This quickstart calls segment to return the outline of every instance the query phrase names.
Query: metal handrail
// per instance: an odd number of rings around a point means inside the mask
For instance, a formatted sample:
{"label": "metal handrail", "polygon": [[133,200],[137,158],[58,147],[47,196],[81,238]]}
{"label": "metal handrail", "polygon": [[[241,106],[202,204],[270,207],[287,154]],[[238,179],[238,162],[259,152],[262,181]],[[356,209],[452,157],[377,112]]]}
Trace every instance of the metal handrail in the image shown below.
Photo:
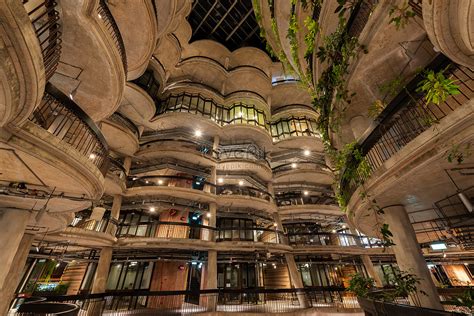
{"label": "metal handrail", "polygon": [[108,119],[121,125],[123,125],[129,129],[135,136],[139,137],[139,131],[136,125],[129,119],[123,115],[117,112],[116,112],[112,114]]}
{"label": "metal handrail", "polygon": [[[365,181],[386,161],[422,133],[430,128],[434,122],[441,120],[474,96],[473,84],[474,74],[470,69],[453,64],[444,55],[438,55],[425,70],[432,70],[436,72],[447,68],[447,75],[452,76],[460,87],[461,94],[451,96],[444,102],[439,105],[426,104],[421,93],[416,92],[419,82],[424,78],[422,73],[418,74],[385,108],[359,142],[358,148],[371,170],[363,174],[357,174],[355,179],[341,176],[340,188],[346,197],[350,198],[359,185]],[[348,168],[356,163],[355,158],[348,160]],[[346,173],[347,168],[342,173]]]}
{"label": "metal handrail", "polygon": [[108,169],[108,146],[101,132],[95,124],[80,107],[50,83],[47,83],[44,96],[42,102],[34,111],[29,118],[29,120],[43,128],[71,146],[84,156],[89,159],[96,165],[104,176]]}
{"label": "metal handrail", "polygon": [[126,53],[125,47],[121,33],[112,14],[109,9],[106,0],[99,0],[97,11],[98,16],[104,21],[105,27],[109,32],[122,60],[123,65],[125,73],[127,73],[128,69]]}
{"label": "metal handrail", "polygon": [[31,3],[35,4],[35,1],[23,0],[23,4],[28,14],[36,34],[42,52],[43,62],[45,70],[46,82],[53,76],[59,63],[61,51],[61,27],[59,23],[59,14],[56,10],[57,2],[53,0],[44,0],[39,2],[36,6],[32,7],[30,5]]}

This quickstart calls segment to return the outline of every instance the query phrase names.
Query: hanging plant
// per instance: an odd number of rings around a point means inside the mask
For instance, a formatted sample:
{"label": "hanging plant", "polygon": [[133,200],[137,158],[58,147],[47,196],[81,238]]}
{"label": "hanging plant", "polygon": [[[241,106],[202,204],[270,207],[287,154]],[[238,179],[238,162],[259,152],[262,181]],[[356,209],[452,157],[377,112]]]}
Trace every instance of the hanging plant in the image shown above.
{"label": "hanging plant", "polygon": [[424,98],[426,102],[426,106],[432,103],[438,105],[446,100],[450,95],[456,95],[460,93],[459,86],[455,84],[456,81],[448,77],[446,77],[444,73],[446,72],[447,68],[435,73],[433,70],[430,70],[425,73],[425,78],[419,82],[416,91],[419,92],[424,93]]}
{"label": "hanging plant", "polygon": [[386,105],[382,100],[376,100],[369,106],[368,111],[368,116],[373,119],[377,118],[384,109],[385,109]]}
{"label": "hanging plant", "polygon": [[363,276],[363,275],[359,273],[356,273],[349,276],[350,278],[349,285],[347,289],[345,290],[353,293],[358,297],[366,298],[369,296],[369,292],[375,288],[375,282],[373,278]]}

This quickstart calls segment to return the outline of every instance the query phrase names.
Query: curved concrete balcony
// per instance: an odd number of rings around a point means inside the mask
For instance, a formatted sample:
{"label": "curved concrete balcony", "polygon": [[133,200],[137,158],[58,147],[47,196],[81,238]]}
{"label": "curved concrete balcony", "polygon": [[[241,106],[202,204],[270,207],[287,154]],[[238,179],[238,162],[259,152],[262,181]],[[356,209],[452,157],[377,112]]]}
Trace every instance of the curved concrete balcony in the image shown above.
{"label": "curved concrete balcony", "polygon": [[[166,196],[178,198],[182,198],[198,202],[209,203],[216,202],[216,198],[215,195],[209,192],[212,185],[206,182],[200,182],[197,184],[196,179],[188,177],[176,176],[146,176],[142,177],[129,177],[129,180],[125,194],[126,197],[141,196]],[[207,191],[203,191],[205,186]]]}
{"label": "curved concrete balcony", "polygon": [[25,121],[40,102],[44,91],[45,84],[50,78],[56,69],[61,51],[61,33],[58,21],[59,17],[55,1],[23,1],[23,4],[16,1],[2,0],[0,4],[0,16],[2,20],[0,43],[2,58],[0,64],[0,127],[8,123],[19,124]]}
{"label": "curved concrete balcony", "polygon": [[472,24],[472,8],[474,4],[472,0],[465,0],[452,2],[448,2],[440,0],[423,1],[422,6],[422,15],[420,6],[415,7],[414,11],[422,16],[426,31],[432,43],[437,48],[452,60],[467,67],[474,67],[474,49],[472,43],[471,35],[474,30]]}
{"label": "curved concrete balcony", "polygon": [[263,162],[260,162],[257,160],[241,158],[229,158],[231,157],[221,160],[217,166],[217,173],[225,174],[227,172],[237,172],[239,171],[251,174],[256,176],[260,179],[266,182],[270,182],[272,179],[272,171],[267,161]]}
{"label": "curved concrete balcony", "polygon": [[130,80],[137,78],[144,72],[155,48],[158,32],[157,18],[154,6],[151,1],[143,0],[133,1],[133,5],[126,1],[108,1],[108,6],[116,22],[124,44],[127,66],[127,79]]}
{"label": "curved concrete balcony", "polygon": [[134,83],[128,82],[126,84],[122,101],[118,111],[126,117],[132,121],[140,125],[145,126],[150,126],[150,121],[154,114],[156,110],[154,101],[147,92],[138,85]]}
{"label": "curved concrete balcony", "polygon": [[60,2],[63,34],[61,59],[57,70],[51,81],[64,93],[71,96],[94,121],[99,121],[106,118],[116,111],[120,104],[125,85],[127,64],[125,49],[118,27],[104,0],[89,0],[83,1],[65,0]]}
{"label": "curved concrete balcony", "polygon": [[212,145],[206,144],[190,139],[180,139],[173,137],[172,139],[162,138],[152,139],[154,138],[145,135],[141,140],[145,139],[146,141],[141,143],[140,150],[134,155],[141,163],[133,170],[133,174],[139,175],[148,171],[157,169],[153,161],[171,159],[173,160],[205,167],[211,167],[216,165],[217,163],[216,159],[217,153],[212,150]]}
{"label": "curved concrete balcony", "polygon": [[216,188],[216,201],[219,206],[224,207],[251,208],[264,211],[268,213],[272,213],[276,212],[276,206],[271,195],[266,191],[251,187],[236,185],[218,185]]}
{"label": "curved concrete balcony", "polygon": [[273,168],[273,177],[275,183],[304,182],[317,182],[324,185],[328,185],[333,183],[334,181],[332,172],[327,168],[324,162],[320,163],[306,162],[299,163],[289,163],[281,165],[277,167]]}
{"label": "curved concrete balcony", "polygon": [[85,113],[72,101],[49,83],[42,102],[22,127],[11,128],[12,133],[1,146],[1,161],[2,181],[18,182],[50,188],[55,188],[55,192],[61,192],[83,196],[89,199],[98,199],[104,191],[104,175],[107,170],[108,147],[102,135],[97,127]]}
{"label": "curved concrete balcony", "polygon": [[118,240],[115,236],[117,228],[117,221],[110,218],[105,218],[100,221],[89,219],[84,220],[69,226],[60,232],[49,234],[44,238],[48,241],[61,241],[68,240],[72,245],[82,247],[110,247]]}
{"label": "curved concrete balcony", "polygon": [[303,218],[306,216],[310,218],[315,215],[332,216],[340,216],[344,215],[339,206],[335,205],[336,204],[331,205],[317,204],[305,204],[301,205],[294,205],[278,206],[278,213],[281,215],[282,219],[287,218]]}
{"label": "curved concrete balcony", "polygon": [[109,169],[106,176],[105,181],[105,193],[108,195],[113,195],[122,194],[126,189],[126,173],[121,162],[109,156]]}
{"label": "curved concrete balcony", "polygon": [[[360,195],[363,183],[365,192],[380,201],[387,205],[404,202],[411,203],[408,197],[416,197],[417,207],[430,208],[435,201],[446,194],[446,186],[449,180],[432,183],[429,179],[446,179],[444,169],[452,169],[445,157],[453,144],[464,145],[472,140],[473,97],[474,93],[472,85],[474,74],[469,69],[452,65],[447,71],[447,75],[454,79],[460,87],[460,94],[451,96],[438,105],[426,104],[422,95],[414,92],[422,77],[418,76],[411,81],[403,91],[399,93],[385,109],[359,143],[359,148],[369,169],[365,174],[357,173],[355,177],[341,182],[340,187],[348,206],[351,216],[358,229],[371,236],[376,236],[374,222],[376,217],[368,209]],[[439,57],[427,68],[436,71],[444,69],[450,63],[443,57]],[[409,185],[400,187],[400,181],[408,181]],[[416,189],[421,187],[426,194]]]}
{"label": "curved concrete balcony", "polygon": [[[282,243],[284,236],[283,234],[273,229],[261,228],[215,228],[203,225],[191,224],[184,222],[172,222],[152,221],[154,222],[143,223],[139,225],[123,225],[118,228],[117,235],[118,240],[117,247],[138,247],[153,248],[158,247],[168,249],[189,249],[206,251],[212,249],[220,251],[238,251],[251,252],[259,250],[267,250],[273,252],[287,252],[291,251],[291,247]],[[212,235],[216,235],[216,242],[212,241]]]}
{"label": "curved concrete balcony", "polygon": [[139,147],[139,131],[135,124],[127,118],[119,113],[113,113],[110,117],[100,123],[102,132],[110,148],[114,151],[126,156],[133,156]]}

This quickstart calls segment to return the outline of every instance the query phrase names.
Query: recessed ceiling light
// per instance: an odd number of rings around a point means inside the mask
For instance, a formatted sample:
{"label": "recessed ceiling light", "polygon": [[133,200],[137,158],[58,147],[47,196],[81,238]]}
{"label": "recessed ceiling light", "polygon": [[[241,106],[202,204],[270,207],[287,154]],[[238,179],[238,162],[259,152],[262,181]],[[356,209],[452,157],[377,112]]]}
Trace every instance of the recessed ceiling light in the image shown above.
{"label": "recessed ceiling light", "polygon": [[96,154],[92,153],[89,155],[90,160],[91,159],[95,159],[96,158]]}
{"label": "recessed ceiling light", "polygon": [[224,181],[224,179],[222,178],[218,178],[217,181],[219,183],[223,183]]}
{"label": "recessed ceiling light", "polygon": [[201,137],[202,136],[202,132],[200,130],[196,130],[194,133],[196,137]]}
{"label": "recessed ceiling light", "polygon": [[346,225],[345,224],[341,226],[343,227],[341,228],[346,229]]}
{"label": "recessed ceiling light", "polygon": [[303,152],[305,156],[309,156],[311,154],[310,150],[304,150],[304,152]]}
{"label": "recessed ceiling light", "polygon": [[291,166],[292,168],[296,168],[297,166],[297,164],[296,163],[292,163]]}
{"label": "recessed ceiling light", "polygon": [[239,186],[242,186],[244,183],[245,182],[241,180],[238,182]]}
{"label": "recessed ceiling light", "polygon": [[303,193],[306,197],[309,193],[308,191],[304,191]]}
{"label": "recessed ceiling light", "polygon": [[163,184],[163,180],[160,179],[157,181],[158,185],[162,185]]}
{"label": "recessed ceiling light", "polygon": [[336,230],[334,229],[333,228],[332,233],[336,233]]}
{"label": "recessed ceiling light", "polygon": [[155,210],[155,207],[150,207],[149,211],[150,209],[150,212],[155,212],[156,208]]}
{"label": "recessed ceiling light", "polygon": [[209,218],[211,217],[211,213],[209,212],[205,215]]}

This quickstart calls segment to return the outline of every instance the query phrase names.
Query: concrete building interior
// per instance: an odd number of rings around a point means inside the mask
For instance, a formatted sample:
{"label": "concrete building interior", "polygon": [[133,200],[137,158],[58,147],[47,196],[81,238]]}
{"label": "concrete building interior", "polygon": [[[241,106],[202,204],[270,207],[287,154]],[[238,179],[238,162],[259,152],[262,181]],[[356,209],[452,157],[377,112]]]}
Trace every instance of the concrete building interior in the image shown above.
{"label": "concrete building interior", "polygon": [[474,311],[474,0],[0,0],[0,315],[253,315],[471,315]]}

